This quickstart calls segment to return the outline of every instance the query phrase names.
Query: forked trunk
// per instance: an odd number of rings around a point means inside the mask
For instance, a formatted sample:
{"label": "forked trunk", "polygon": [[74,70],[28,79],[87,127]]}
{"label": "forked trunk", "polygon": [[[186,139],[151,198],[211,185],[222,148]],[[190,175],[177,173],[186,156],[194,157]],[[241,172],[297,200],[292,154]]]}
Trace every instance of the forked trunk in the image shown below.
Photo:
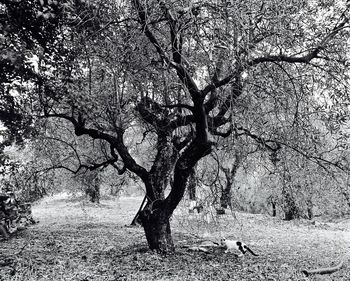
{"label": "forked trunk", "polygon": [[[144,209],[140,213],[140,220],[145,231],[145,235],[150,249],[163,253],[173,253],[175,249],[171,234],[170,222],[170,218],[176,208],[183,197],[186,189],[186,184],[193,168],[197,162],[211,151],[211,143],[202,141],[197,139],[192,142],[178,158],[177,150],[169,149],[170,145],[166,146],[167,142],[167,138],[159,138],[158,149],[157,156],[148,176],[144,177],[143,181],[145,185],[148,202]],[[168,182],[169,177],[172,172],[174,180],[170,192],[165,199],[164,192]]]}
{"label": "forked trunk", "polygon": [[140,216],[145,233],[149,248],[158,252],[163,253],[167,253],[174,252],[175,249],[171,234],[170,222],[169,219],[160,212],[150,213],[147,209],[141,212]]}

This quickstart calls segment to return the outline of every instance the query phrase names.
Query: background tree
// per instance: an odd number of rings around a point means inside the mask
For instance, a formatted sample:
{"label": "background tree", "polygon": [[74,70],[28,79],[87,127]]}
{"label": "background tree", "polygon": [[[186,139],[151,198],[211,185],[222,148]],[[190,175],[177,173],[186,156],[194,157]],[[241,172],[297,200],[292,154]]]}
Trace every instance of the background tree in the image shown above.
{"label": "background tree", "polygon": [[6,159],[1,168],[0,177],[1,189],[4,193],[7,190],[14,192],[17,198],[25,202],[33,202],[41,198],[46,195],[54,189],[55,175],[52,171],[49,172],[44,175],[39,173],[39,172],[46,161],[39,156],[33,148],[33,146],[21,144],[22,145],[13,145],[5,148],[4,153]]}

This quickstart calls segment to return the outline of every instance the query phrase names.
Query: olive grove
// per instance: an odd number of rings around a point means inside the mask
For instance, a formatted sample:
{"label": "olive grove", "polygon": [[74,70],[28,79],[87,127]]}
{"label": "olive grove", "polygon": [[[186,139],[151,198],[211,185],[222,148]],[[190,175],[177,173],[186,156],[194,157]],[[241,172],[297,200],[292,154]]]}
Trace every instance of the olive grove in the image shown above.
{"label": "olive grove", "polygon": [[[349,30],[350,4],[346,1],[241,1],[229,0],[183,1],[142,0],[120,1],[43,1],[20,3],[16,1],[0,1],[2,28],[9,22],[8,29],[1,37],[1,44],[11,47],[1,50],[1,93],[3,97],[3,112],[14,111],[23,120],[29,120],[32,137],[49,132],[48,137],[62,140],[63,135],[48,129],[53,123],[70,129],[83,145],[82,149],[75,149],[74,153],[84,152],[83,138],[100,142],[92,164],[84,157],[76,161],[74,170],[81,168],[92,169],[112,165],[117,176],[127,171],[137,176],[143,183],[147,198],[146,206],[139,215],[150,249],[168,252],[175,250],[171,234],[170,219],[184,195],[188,178],[198,162],[210,154],[224,138],[234,147],[238,138],[248,139],[269,158],[272,164],[278,167],[283,149],[291,151],[332,173],[347,171],[348,151],[346,126],[348,119],[348,100]],[[344,196],[349,196],[348,190],[344,190]],[[1,115],[6,122],[8,115]]]}

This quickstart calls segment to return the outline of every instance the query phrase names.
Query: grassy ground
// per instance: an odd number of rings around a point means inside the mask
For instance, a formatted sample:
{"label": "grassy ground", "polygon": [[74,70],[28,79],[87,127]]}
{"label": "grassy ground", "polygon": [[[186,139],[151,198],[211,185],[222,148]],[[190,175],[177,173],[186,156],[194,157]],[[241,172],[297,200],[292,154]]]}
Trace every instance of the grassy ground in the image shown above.
{"label": "grassy ground", "polygon": [[[350,219],[313,224],[307,221],[284,222],[268,216],[237,213],[221,216],[219,220],[212,220],[206,215],[206,223],[195,215],[189,215],[183,210],[179,210],[172,220],[173,234],[177,249],[174,255],[162,256],[148,251],[142,229],[127,227],[143,198],[122,198],[118,200],[103,200],[99,206],[78,200],[70,199],[62,195],[45,199],[33,208],[34,217],[41,222],[20,233],[9,241],[0,241],[0,280],[5,280],[78,280],[82,281],[103,280],[350,280]],[[260,257],[255,257],[248,254],[243,258],[238,258],[231,253],[225,254],[222,249],[217,248],[209,253],[189,251],[184,245],[195,245],[206,238],[218,242],[221,236],[245,240]],[[334,265],[342,259],[346,260],[342,269],[330,275],[306,277],[299,271],[304,268],[314,268]]]}

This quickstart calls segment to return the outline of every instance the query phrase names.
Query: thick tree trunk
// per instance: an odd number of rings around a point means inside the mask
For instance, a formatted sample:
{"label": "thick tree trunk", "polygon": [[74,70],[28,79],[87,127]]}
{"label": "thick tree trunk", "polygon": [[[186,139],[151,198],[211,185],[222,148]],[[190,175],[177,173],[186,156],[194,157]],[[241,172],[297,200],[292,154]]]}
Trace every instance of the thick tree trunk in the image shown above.
{"label": "thick tree trunk", "polygon": [[191,171],[199,159],[210,153],[211,145],[210,143],[193,142],[187,149],[176,163],[174,171],[174,179],[171,191],[168,196],[164,199],[164,191],[168,181],[167,176],[172,169],[175,162],[170,160],[169,153],[163,155],[159,155],[159,164],[152,167],[150,176],[144,179],[147,195],[149,201],[145,207],[140,213],[140,220],[144,229],[149,248],[162,253],[169,253],[175,250],[171,234],[170,222],[170,218],[173,212],[183,197]]}
{"label": "thick tree trunk", "polygon": [[[195,89],[191,89],[195,104],[193,112],[196,125],[196,134],[193,140],[190,142],[193,136],[192,134],[182,142],[173,138],[170,132],[162,130],[164,123],[160,122],[157,125],[157,133],[158,137],[157,144],[157,152],[150,171],[140,175],[145,185],[148,202],[144,209],[140,213],[140,220],[144,229],[149,248],[163,253],[174,252],[174,244],[171,235],[170,222],[170,218],[184,195],[189,177],[193,168],[199,160],[211,152],[212,144],[208,139],[208,127],[205,108],[203,104],[205,98]],[[170,175],[173,175],[173,182],[171,190],[165,199],[165,193]],[[141,116],[143,113],[148,114],[146,109],[144,113],[140,107]],[[154,123],[158,117],[148,121]],[[180,155],[179,151],[182,149],[184,149]]]}
{"label": "thick tree trunk", "polygon": [[140,219],[145,232],[145,235],[150,249],[162,253],[166,253],[173,252],[175,249],[174,244],[172,238],[169,218],[165,214],[166,212],[160,210],[162,209],[151,210],[147,206],[140,214]]}
{"label": "thick tree trunk", "polygon": [[147,201],[146,206],[140,211],[138,220],[140,221],[144,229],[149,248],[162,253],[174,252],[174,244],[171,236],[170,223],[169,219],[170,219],[172,212],[168,210],[164,201],[165,197],[164,192],[168,186],[170,177],[177,159],[178,159],[178,152],[172,143],[172,139],[167,135],[159,134],[158,139],[157,148],[158,152],[154,161],[154,163],[148,175],[142,179],[145,185]]}

